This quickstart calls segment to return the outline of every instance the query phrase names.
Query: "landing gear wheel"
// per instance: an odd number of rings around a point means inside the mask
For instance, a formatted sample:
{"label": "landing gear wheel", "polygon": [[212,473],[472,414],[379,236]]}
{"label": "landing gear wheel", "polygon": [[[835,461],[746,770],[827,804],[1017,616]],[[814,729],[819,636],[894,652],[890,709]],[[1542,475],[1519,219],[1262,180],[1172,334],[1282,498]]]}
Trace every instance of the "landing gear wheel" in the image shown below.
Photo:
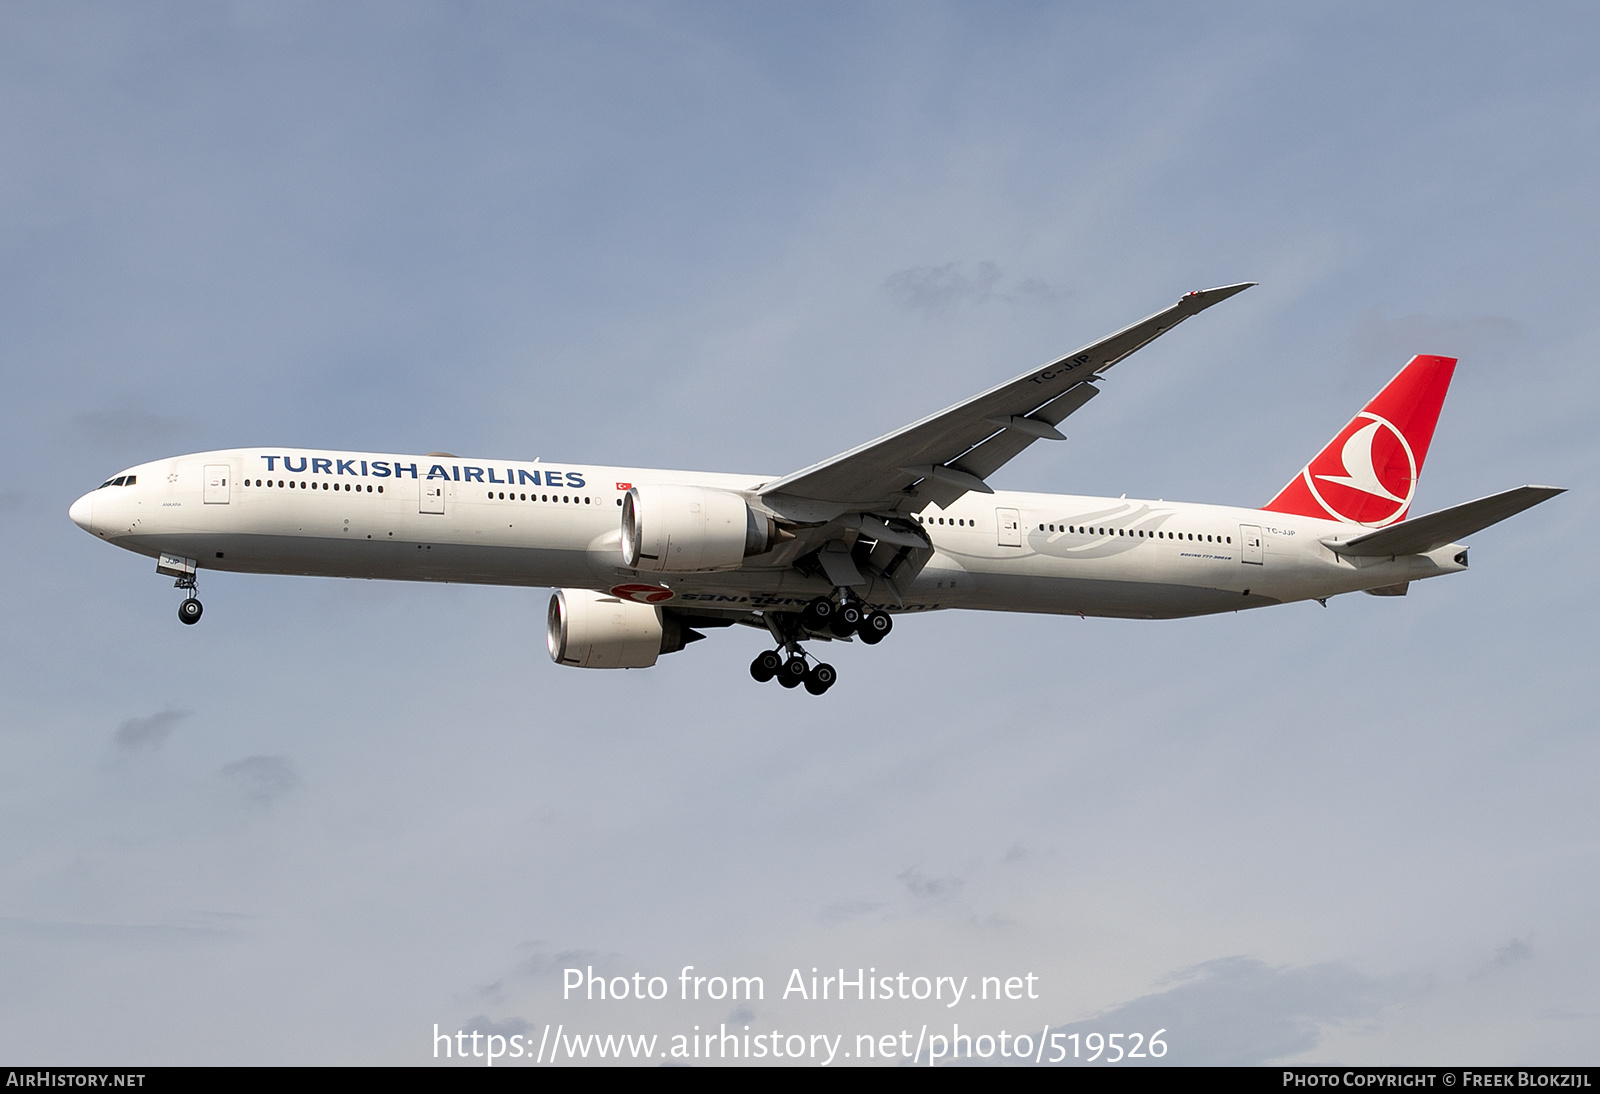
{"label": "landing gear wheel", "polygon": [[820,695],[827,691],[837,681],[837,673],[833,666],[822,663],[815,666],[805,677],[804,685],[809,694]]}
{"label": "landing gear wheel", "polygon": [[808,674],[808,667],[805,660],[802,656],[796,655],[785,661],[777,677],[780,684],[787,688],[794,688],[804,682]]}
{"label": "landing gear wheel", "polygon": [[772,680],[783,666],[783,658],[775,651],[769,650],[762,653],[755,658],[750,667],[750,673],[756,681],[764,683]]}
{"label": "landing gear wheel", "polygon": [[883,639],[890,631],[893,625],[892,618],[886,613],[880,610],[875,610],[866,616],[859,629],[859,634],[863,642],[867,644],[875,644]]}
{"label": "landing gear wheel", "polygon": [[178,609],[178,616],[181,622],[187,625],[193,625],[199,621],[203,612],[203,606],[198,599],[191,597],[180,602]]}
{"label": "landing gear wheel", "polygon": [[801,613],[801,621],[803,626],[810,631],[819,631],[825,628],[832,622],[836,612],[836,607],[829,598],[820,596],[811,601]]}
{"label": "landing gear wheel", "polygon": [[832,634],[840,638],[845,638],[856,632],[862,621],[864,614],[861,609],[853,604],[847,604],[839,609],[835,614],[829,628]]}

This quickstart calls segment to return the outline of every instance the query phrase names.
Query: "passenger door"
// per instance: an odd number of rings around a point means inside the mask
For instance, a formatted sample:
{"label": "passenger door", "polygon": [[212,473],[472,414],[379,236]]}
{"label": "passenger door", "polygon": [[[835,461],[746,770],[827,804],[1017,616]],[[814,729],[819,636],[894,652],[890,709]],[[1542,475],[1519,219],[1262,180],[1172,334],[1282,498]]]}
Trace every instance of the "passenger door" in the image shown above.
{"label": "passenger door", "polygon": [[1020,547],[1022,544],[1020,526],[1020,515],[1017,509],[996,509],[998,536],[998,545],[1004,547]]}
{"label": "passenger door", "polygon": [[420,513],[425,514],[443,514],[445,510],[445,481],[441,479],[428,479],[421,482]]}
{"label": "passenger door", "polygon": [[1260,526],[1248,525],[1240,525],[1242,549],[1241,561],[1246,564],[1264,565],[1262,533]]}
{"label": "passenger door", "polygon": [[229,482],[231,471],[229,465],[204,465],[204,487],[203,498],[204,504],[228,504],[230,500],[230,489]]}

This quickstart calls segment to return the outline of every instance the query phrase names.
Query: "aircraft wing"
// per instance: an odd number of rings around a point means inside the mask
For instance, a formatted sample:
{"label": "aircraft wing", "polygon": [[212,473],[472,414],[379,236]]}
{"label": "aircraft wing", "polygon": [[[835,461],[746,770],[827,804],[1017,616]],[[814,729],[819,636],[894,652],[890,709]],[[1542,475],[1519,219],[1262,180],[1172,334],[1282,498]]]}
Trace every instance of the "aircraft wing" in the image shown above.
{"label": "aircraft wing", "polygon": [[1564,488],[1528,485],[1448,508],[1345,540],[1323,539],[1324,544],[1337,553],[1361,557],[1374,557],[1426,553],[1493,525],[1563,492]]}
{"label": "aircraft wing", "polygon": [[945,506],[969,491],[993,492],[983,480],[1038,439],[1064,439],[1054,427],[1100,391],[1091,382],[1112,366],[1189,317],[1255,284],[1242,283],[1188,293],[1173,305],[1062,358],[877,439],[762,486],[760,495],[777,509],[817,502],[833,511],[919,511],[929,499]]}

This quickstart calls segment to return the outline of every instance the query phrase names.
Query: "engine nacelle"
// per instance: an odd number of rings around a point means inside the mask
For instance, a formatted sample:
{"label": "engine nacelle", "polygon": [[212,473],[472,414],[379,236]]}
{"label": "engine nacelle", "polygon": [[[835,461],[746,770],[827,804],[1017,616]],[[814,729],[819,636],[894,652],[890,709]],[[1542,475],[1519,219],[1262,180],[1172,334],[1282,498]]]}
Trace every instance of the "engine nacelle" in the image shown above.
{"label": "engine nacelle", "polygon": [[654,666],[660,654],[683,649],[685,629],[655,606],[582,589],[560,589],[550,597],[547,622],[547,644],[552,660],[561,666],[595,668],[640,668]]}
{"label": "engine nacelle", "polygon": [[564,666],[595,668],[653,667],[659,655],[676,652],[704,637],[669,609],[581,589],[560,589],[550,599],[547,621],[547,645],[553,661]]}
{"label": "engine nacelle", "polygon": [[650,572],[682,573],[737,569],[745,557],[765,552],[776,534],[771,520],[755,513],[740,494],[704,487],[664,484],[650,484],[632,487],[622,500],[621,541],[624,566]]}

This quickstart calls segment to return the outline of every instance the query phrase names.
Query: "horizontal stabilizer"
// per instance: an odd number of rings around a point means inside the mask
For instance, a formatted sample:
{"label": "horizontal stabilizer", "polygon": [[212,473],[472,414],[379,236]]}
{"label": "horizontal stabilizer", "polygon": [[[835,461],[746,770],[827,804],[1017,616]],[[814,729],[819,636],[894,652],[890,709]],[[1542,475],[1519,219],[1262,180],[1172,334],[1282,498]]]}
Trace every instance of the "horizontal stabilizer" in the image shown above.
{"label": "horizontal stabilizer", "polygon": [[1363,557],[1424,554],[1491,526],[1563,492],[1564,488],[1528,485],[1448,508],[1346,540],[1323,539],[1323,543],[1338,554]]}

